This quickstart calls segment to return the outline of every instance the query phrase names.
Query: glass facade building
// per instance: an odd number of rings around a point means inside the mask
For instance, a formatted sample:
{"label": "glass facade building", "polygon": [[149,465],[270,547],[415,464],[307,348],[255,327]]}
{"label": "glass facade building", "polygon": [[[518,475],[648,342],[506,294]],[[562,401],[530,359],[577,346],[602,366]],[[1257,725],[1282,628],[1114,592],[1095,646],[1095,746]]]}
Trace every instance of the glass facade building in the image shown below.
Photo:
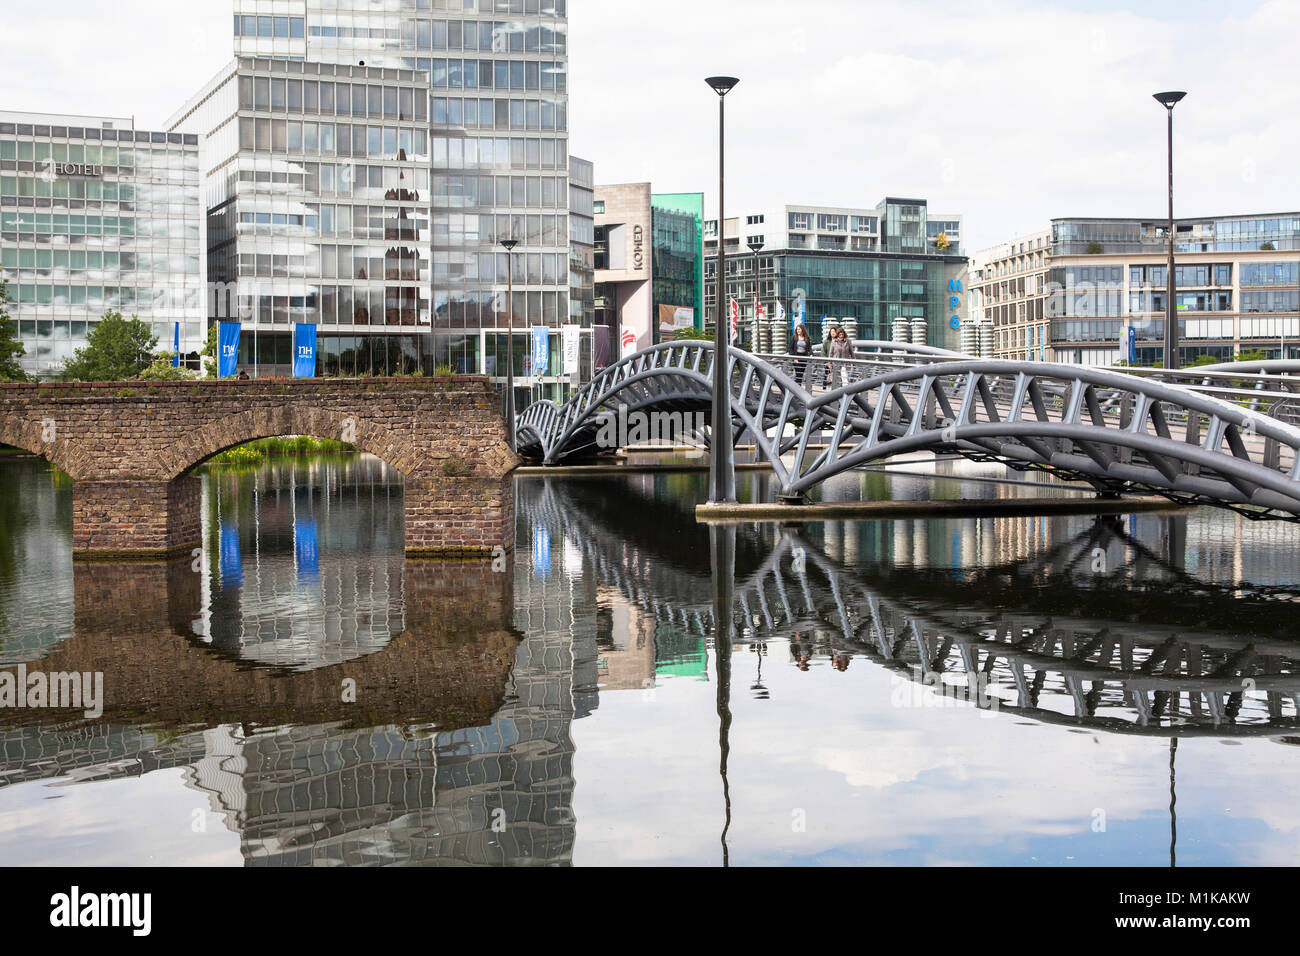
{"label": "glass facade building", "polygon": [[178,124],[207,130],[208,262],[215,319],[237,319],[242,325],[240,365],[259,375],[287,375],[291,372],[294,324],[318,324],[318,374],[331,375],[407,374],[432,363],[429,286],[433,273],[427,97],[422,74],[406,71],[241,57],[221,74]]}
{"label": "glass facade building", "polygon": [[656,314],[665,306],[693,309],[694,326],[697,330],[703,327],[703,276],[704,272],[703,235],[704,197],[702,193],[679,193],[675,194],[653,194],[651,198],[652,220],[653,294]]}
{"label": "glass facade building", "polygon": [[[906,333],[905,341],[956,348],[961,333],[953,327],[953,296],[962,297],[967,261],[962,252],[962,216],[931,213],[927,200],[887,197],[872,208],[783,205],[725,220],[723,241],[727,250],[727,294],[739,307],[740,342],[748,348],[786,348],[760,332],[764,341],[754,342],[756,306],[761,306],[770,330],[780,302],[792,327],[800,302],[811,337],[819,342],[831,325],[844,325],[859,339],[893,340]],[[705,275],[704,290],[706,325],[712,327],[716,313],[716,257],[719,238],[716,219],[704,222]],[[780,337],[789,337],[791,329],[782,329]]]}
{"label": "glass facade building", "polygon": [[[1121,343],[1130,328],[1136,333],[1136,363],[1147,366],[1164,362],[1163,345],[1167,305],[1167,221],[1124,219],[1056,219],[1050,230],[980,253],[972,270],[971,315],[993,323],[997,356],[1104,366],[1131,359]],[[1287,358],[1300,356],[1300,212],[1175,220],[1177,310],[1180,333],[1180,367],[1200,360],[1229,361],[1245,352]]]}
{"label": "glass facade building", "polygon": [[130,119],[0,112],[0,273],[9,280],[10,311],[27,352],[21,362],[26,372],[46,378],[57,374],[105,312],[117,311],[149,323],[158,339],[158,351],[172,351],[178,323],[182,360],[196,369],[205,339],[203,208],[200,195],[199,140],[197,136],[134,129]]}
{"label": "glass facade building", "polygon": [[[891,340],[898,319],[924,321],[929,344],[947,346],[949,284],[964,269],[965,261],[954,257],[951,261],[936,257],[916,258],[799,250],[777,250],[770,252],[730,254],[727,259],[727,294],[741,307],[740,340],[743,347],[751,347],[753,302],[757,299],[770,319],[775,313],[778,300],[782,303],[792,324],[797,301],[803,299],[806,324],[813,342],[822,341],[826,318],[838,323],[847,318],[856,321],[856,339]],[[716,257],[707,261],[705,291],[707,324],[712,325],[716,300]]]}
{"label": "glass facade building", "polygon": [[[342,233],[336,207],[333,240],[315,239],[320,220],[269,223],[305,229],[307,245],[365,247],[366,271],[366,328],[349,328],[347,338],[365,337],[372,371],[380,372],[376,348],[383,348],[390,374],[406,364],[410,342],[427,337],[432,353],[417,341],[421,362],[504,377],[507,269],[513,268],[515,332],[542,324],[557,329],[570,320],[569,158],[567,144],[567,9],[562,0],[234,0],[233,38],[239,70],[317,84],[316,141],[311,143],[306,84],[301,105],[287,83],[282,103],[269,88],[269,113],[259,108],[255,88],[252,116],[237,99],[198,123],[218,141],[222,114],[254,120],[252,157],[278,167],[254,172],[302,177],[308,191],[297,198],[314,207],[310,166],[380,166],[379,216],[368,210],[366,232]],[[302,293],[273,291],[302,322],[317,314],[324,334],[330,307],[339,317],[343,303],[311,298],[310,286],[347,288],[324,270]],[[556,362],[541,379],[529,378],[524,367],[528,335],[515,334],[515,348],[522,403],[535,385],[555,393],[561,386]],[[203,102],[214,94],[212,84],[173,119],[173,127],[190,129]],[[375,264],[384,268],[383,325],[375,329]],[[261,280],[242,259],[223,274],[231,281]],[[398,278],[389,280],[388,247],[400,245]],[[387,235],[389,214],[408,219],[397,238]],[[271,120],[269,148],[262,147],[256,122]],[[400,265],[407,251],[415,253],[416,279]],[[389,288],[399,290],[395,322],[390,322]],[[511,258],[499,244],[506,237],[520,242]],[[375,344],[375,335],[399,337],[399,346]],[[351,315],[355,316],[358,275],[353,266]],[[211,207],[230,199],[218,189],[208,200]],[[322,129],[334,125],[334,141],[322,144]],[[331,104],[321,99],[326,81],[334,86]],[[318,205],[342,205],[325,192]],[[284,143],[276,139],[279,120],[285,121]],[[421,290],[415,299],[407,291],[412,280]],[[346,125],[350,142],[342,144],[339,129]],[[417,324],[408,331],[408,306]]]}

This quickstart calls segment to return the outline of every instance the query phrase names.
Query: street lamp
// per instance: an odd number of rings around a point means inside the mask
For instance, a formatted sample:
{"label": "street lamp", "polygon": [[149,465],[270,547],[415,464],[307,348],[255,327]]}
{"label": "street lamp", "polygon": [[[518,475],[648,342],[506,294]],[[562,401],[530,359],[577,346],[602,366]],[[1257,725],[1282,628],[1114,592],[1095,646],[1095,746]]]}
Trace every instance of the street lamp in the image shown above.
{"label": "street lamp", "polygon": [[1187,94],[1181,91],[1171,91],[1154,94],[1154,98],[1166,108],[1168,117],[1168,198],[1169,206],[1166,320],[1165,337],[1165,369],[1174,371],[1179,367],[1178,352],[1179,341],[1177,319],[1175,267],[1175,232],[1173,186],[1173,109]]}
{"label": "street lamp", "polygon": [[710,503],[732,503],[736,501],[731,430],[729,323],[726,319],[725,282],[725,96],[740,82],[736,77],[708,77],[705,82],[719,96],[719,177],[717,283],[714,366],[713,371],[712,445],[710,460]]}
{"label": "street lamp", "polygon": [[507,338],[507,381],[505,411],[508,443],[512,451],[516,450],[515,429],[515,404],[513,354],[513,252],[518,243],[515,238],[502,239],[500,243],[507,253],[507,277],[508,283],[507,316],[508,325]]}
{"label": "street lamp", "polygon": [[[755,294],[755,303],[759,301],[759,287],[758,283],[759,267],[758,255],[766,245],[761,237],[752,237],[747,243],[754,260]],[[757,311],[755,317],[755,338],[752,351],[758,352],[762,333],[757,326]],[[772,352],[779,351],[774,342]]]}

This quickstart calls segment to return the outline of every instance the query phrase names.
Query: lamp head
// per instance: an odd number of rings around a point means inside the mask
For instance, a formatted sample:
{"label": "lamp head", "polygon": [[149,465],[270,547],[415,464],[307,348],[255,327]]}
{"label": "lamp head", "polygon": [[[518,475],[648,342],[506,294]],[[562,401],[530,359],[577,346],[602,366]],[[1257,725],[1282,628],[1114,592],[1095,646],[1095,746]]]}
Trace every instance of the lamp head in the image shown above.
{"label": "lamp head", "polygon": [[1169,110],[1171,110],[1188,94],[1184,91],[1168,91],[1154,94],[1154,98]]}
{"label": "lamp head", "polygon": [[761,252],[765,245],[766,244],[760,241],[758,242],[754,242],[748,243],[750,250],[755,253]]}
{"label": "lamp head", "polygon": [[739,78],[731,77],[719,76],[707,78],[706,83],[721,97],[727,95],[739,82]]}
{"label": "lamp head", "polygon": [[517,246],[518,240],[511,238],[501,240],[500,245],[510,252]]}

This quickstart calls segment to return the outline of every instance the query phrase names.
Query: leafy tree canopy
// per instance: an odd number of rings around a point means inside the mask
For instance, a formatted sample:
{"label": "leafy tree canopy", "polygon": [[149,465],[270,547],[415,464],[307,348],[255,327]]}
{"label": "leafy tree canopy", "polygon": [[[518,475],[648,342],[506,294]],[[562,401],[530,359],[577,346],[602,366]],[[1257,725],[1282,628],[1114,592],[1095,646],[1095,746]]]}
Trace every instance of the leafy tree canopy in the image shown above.
{"label": "leafy tree canopy", "polygon": [[17,323],[11,319],[7,308],[8,298],[8,280],[0,277],[0,382],[21,382],[27,380],[27,376],[21,367],[19,360],[25,353],[25,348],[19,340]]}
{"label": "leafy tree canopy", "polygon": [[133,316],[129,320],[116,311],[108,311],[100,321],[92,325],[85,347],[78,349],[66,366],[61,376],[64,380],[93,382],[123,381],[135,378],[152,364],[157,338],[146,323]]}

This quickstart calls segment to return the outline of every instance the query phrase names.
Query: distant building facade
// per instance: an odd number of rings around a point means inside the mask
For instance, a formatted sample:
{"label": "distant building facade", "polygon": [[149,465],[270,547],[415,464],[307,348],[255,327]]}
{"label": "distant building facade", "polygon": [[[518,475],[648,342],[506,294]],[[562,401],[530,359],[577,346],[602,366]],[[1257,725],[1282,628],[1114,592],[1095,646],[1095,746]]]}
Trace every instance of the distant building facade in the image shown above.
{"label": "distant building facade", "polygon": [[[1123,361],[1148,366],[1165,362],[1163,346],[1167,290],[1167,220],[1055,219],[1051,228],[976,254],[971,269],[970,317],[974,322],[992,322],[996,356],[1103,366]],[[1245,352],[1275,358],[1300,356],[1300,213],[1179,219],[1175,224],[1177,311],[1180,329],[1179,366],[1199,361],[1231,361]]]}
{"label": "distant building facade", "polygon": [[[966,260],[962,252],[962,216],[931,213],[925,200],[889,197],[873,208],[783,206],[727,219],[722,237],[727,251],[727,298],[737,301],[741,345],[760,352],[785,350],[796,316],[801,314],[815,343],[821,341],[832,327],[845,327],[855,339],[896,340],[956,348],[966,313],[964,305]],[[716,219],[705,222],[705,324],[712,327],[716,313],[716,263],[719,235]],[[954,311],[954,296],[963,303]],[[766,321],[757,321],[760,308]],[[786,321],[778,322],[783,308]]]}
{"label": "distant building facade", "polygon": [[43,377],[57,375],[104,313],[115,310],[148,323],[158,339],[158,351],[175,349],[178,331],[182,363],[197,370],[205,338],[204,216],[199,183],[199,138],[194,135],[134,129],[131,119],[0,112],[0,274],[9,280],[10,312],[27,353],[20,359],[26,373]]}
{"label": "distant building facade", "polygon": [[649,183],[597,186],[595,194],[595,243],[596,323],[614,342],[612,359],[674,339],[679,332],[701,329],[703,300],[703,193],[654,194]]}

